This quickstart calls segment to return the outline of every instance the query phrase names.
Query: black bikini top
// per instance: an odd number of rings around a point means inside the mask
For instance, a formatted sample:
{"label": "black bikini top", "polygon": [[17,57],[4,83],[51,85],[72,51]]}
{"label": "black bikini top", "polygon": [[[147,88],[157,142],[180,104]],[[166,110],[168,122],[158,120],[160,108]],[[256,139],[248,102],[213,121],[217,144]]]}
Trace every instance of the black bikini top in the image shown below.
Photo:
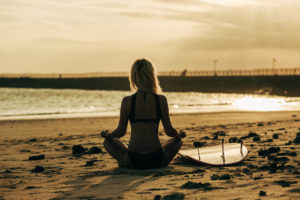
{"label": "black bikini top", "polygon": [[136,119],[135,116],[135,110],[136,98],[136,94],[138,93],[136,93],[131,96],[131,104],[129,116],[129,119],[132,125],[132,123],[141,122],[150,122],[159,123],[159,122],[161,118],[161,111],[160,107],[159,98],[157,94],[151,93],[153,94],[155,99],[156,105],[157,114],[156,119]]}

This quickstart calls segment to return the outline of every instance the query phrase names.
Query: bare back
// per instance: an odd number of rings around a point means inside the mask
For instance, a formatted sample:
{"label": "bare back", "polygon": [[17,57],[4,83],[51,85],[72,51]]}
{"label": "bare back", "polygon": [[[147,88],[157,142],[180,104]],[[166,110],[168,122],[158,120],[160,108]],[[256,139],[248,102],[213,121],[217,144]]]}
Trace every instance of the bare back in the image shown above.
{"label": "bare back", "polygon": [[[161,144],[158,137],[158,133],[159,121],[161,117],[159,113],[158,109],[160,109],[160,100],[157,101],[155,95],[152,93],[141,92],[137,92],[135,96],[135,102],[132,103],[133,99],[131,95],[129,113],[134,115],[134,122],[130,118],[131,124],[131,136],[128,148],[129,151],[141,153],[150,153],[162,148]],[[131,106],[136,106],[132,109]],[[159,100],[159,95],[158,98]],[[131,117],[133,116],[128,116]]]}

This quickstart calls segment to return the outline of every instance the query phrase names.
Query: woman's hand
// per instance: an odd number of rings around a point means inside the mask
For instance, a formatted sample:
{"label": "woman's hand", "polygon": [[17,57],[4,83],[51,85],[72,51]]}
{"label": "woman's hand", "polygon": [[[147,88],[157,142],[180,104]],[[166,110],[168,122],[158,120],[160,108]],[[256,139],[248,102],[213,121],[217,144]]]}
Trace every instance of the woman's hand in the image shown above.
{"label": "woman's hand", "polygon": [[109,134],[108,130],[103,131],[101,133],[101,137],[105,138],[106,139],[112,139],[111,135]]}

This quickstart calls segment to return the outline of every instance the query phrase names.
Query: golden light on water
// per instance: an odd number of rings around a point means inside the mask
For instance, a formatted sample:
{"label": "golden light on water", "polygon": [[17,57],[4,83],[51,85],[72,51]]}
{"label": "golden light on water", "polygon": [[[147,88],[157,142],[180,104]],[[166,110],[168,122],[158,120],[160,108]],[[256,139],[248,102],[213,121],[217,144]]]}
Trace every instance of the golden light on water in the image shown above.
{"label": "golden light on water", "polygon": [[234,107],[235,107],[242,110],[257,111],[277,111],[282,109],[282,105],[285,103],[283,99],[279,98],[275,98],[259,97],[243,97],[245,98],[238,99],[233,103]]}

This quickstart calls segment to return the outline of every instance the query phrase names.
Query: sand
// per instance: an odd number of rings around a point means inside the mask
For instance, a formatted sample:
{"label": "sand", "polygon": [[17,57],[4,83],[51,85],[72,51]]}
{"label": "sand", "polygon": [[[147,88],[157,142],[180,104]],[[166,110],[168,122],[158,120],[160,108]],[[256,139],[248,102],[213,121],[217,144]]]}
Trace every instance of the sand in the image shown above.
{"label": "sand", "polygon": [[[247,136],[252,132],[258,135],[260,141],[253,141],[253,137],[246,137],[242,138],[250,153],[244,162],[235,166],[219,167],[199,166],[186,163],[177,158],[171,162],[169,166],[161,169],[145,170],[131,170],[118,168],[117,164],[105,151],[99,133],[104,129],[113,130],[118,125],[118,118],[112,117],[28,120],[0,121],[0,199],[144,199],[240,199],[300,199],[300,144],[293,143],[297,133],[300,132],[300,112],[250,112],[183,114],[172,115],[171,119],[175,128],[186,131],[187,136],[184,140],[183,149],[193,148],[193,143],[199,141],[204,142],[208,145],[220,144],[222,137],[228,142],[229,138]],[[85,148],[98,147],[102,149],[102,153],[92,154],[72,155],[72,149],[73,145],[81,145]],[[279,147],[280,151],[269,154],[269,156],[259,155],[259,149],[267,149],[271,147]],[[213,141],[213,132],[222,131],[226,134]],[[160,138],[163,143],[168,139],[160,125]],[[130,128],[122,140],[128,144]],[[41,155],[46,156],[33,157],[30,161],[28,157]],[[226,180],[214,180],[219,176]],[[260,151],[261,154],[266,152]]]}

